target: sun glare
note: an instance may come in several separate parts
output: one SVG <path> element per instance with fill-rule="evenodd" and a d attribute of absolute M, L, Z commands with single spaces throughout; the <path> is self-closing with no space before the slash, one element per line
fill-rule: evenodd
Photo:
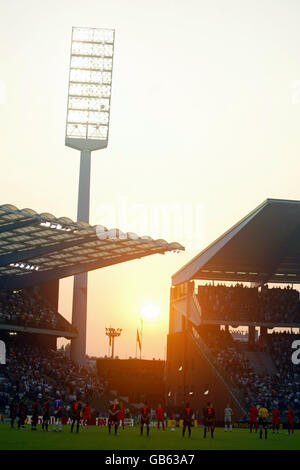
<path fill-rule="evenodd" d="M 153 319 L 157 317 L 160 311 L 160 309 L 158 305 L 152 304 L 147 304 L 142 307 L 142 314 L 144 318 Z"/>

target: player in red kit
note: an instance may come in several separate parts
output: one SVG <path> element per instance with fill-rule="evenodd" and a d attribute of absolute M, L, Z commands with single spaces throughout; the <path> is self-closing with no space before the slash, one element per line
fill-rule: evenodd
<path fill-rule="evenodd" d="M 120 401 L 120 408 L 118 416 L 119 423 L 119 427 L 122 423 L 122 427 L 123 431 L 125 429 L 125 425 L 124 420 L 125 422 L 125 410 L 124 405 L 122 401 Z"/>
<path fill-rule="evenodd" d="M 249 423 L 250 433 L 252 433 L 253 424 L 255 427 L 256 432 L 257 434 L 258 426 L 257 418 L 258 416 L 258 411 L 257 407 L 253 405 L 250 409 L 249 414 Z"/>
<path fill-rule="evenodd" d="M 86 404 L 83 408 L 82 414 L 83 424 L 86 428 L 88 426 L 88 422 L 90 419 L 90 408 L 89 403 L 86 403 Z"/>
<path fill-rule="evenodd" d="M 150 423 L 150 411 L 146 401 L 141 409 L 141 421 L 140 434 L 142 437 L 143 433 L 143 429 L 145 424 L 147 428 L 147 436 L 149 436 L 149 432 L 150 428 L 149 429 Z"/>
<path fill-rule="evenodd" d="M 108 430 L 110 435 L 111 433 L 111 427 L 114 426 L 115 431 L 115 435 L 117 435 L 118 423 L 118 416 L 120 408 L 119 404 L 117 399 L 115 399 L 113 404 L 111 404 L 108 411 L 109 415 L 108 422 Z"/>
<path fill-rule="evenodd" d="M 277 431 L 278 434 L 279 432 L 279 427 L 280 417 L 280 413 L 279 409 L 275 407 L 272 411 L 272 425 L 273 433 L 275 433 L 275 428 Z"/>
<path fill-rule="evenodd" d="M 164 407 L 163 409 L 160 403 L 158 404 L 158 408 L 156 408 L 157 427 L 159 430 L 160 428 L 160 422 L 162 425 L 162 429 L 165 430 L 164 419 Z"/>
<path fill-rule="evenodd" d="M 210 429 L 211 433 L 211 438 L 214 438 L 214 434 L 216 418 L 216 411 L 212 404 L 213 403 L 208 402 L 207 406 L 203 409 L 204 421 L 204 434 L 203 438 L 206 438 L 207 430 L 209 431 Z"/>
<path fill-rule="evenodd" d="M 288 430 L 288 434 L 292 433 L 293 435 L 294 431 L 294 421 L 295 413 L 291 405 L 288 405 L 287 425 Z"/>

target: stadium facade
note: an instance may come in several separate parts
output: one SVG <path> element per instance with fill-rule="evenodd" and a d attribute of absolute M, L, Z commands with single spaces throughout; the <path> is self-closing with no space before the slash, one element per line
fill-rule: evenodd
<path fill-rule="evenodd" d="M 206 339 L 220 337 L 220 330 L 229 333 L 229 327 L 246 327 L 248 332 L 248 343 L 239 343 L 239 348 L 244 350 L 251 367 L 261 374 L 270 375 L 271 379 L 276 373 L 276 366 L 262 345 L 266 345 L 272 336 L 267 332 L 277 327 L 295 329 L 300 329 L 299 301 L 296 297 L 293 313 L 284 315 L 269 305 L 267 314 L 258 315 L 261 299 L 278 293 L 283 296 L 300 295 L 290 287 L 282 291 L 267 289 L 266 283 L 283 284 L 300 284 L 300 201 L 295 201 L 268 199 L 210 245 L 173 275 L 170 296 L 169 329 L 167 340 L 166 383 L 166 402 L 171 407 L 182 407 L 184 402 L 189 401 L 194 409 L 201 409 L 207 401 L 212 401 L 216 407 L 218 419 L 223 419 L 223 411 L 227 403 L 231 404 L 236 418 L 245 416 L 248 411 L 245 395 L 232 379 L 232 370 L 220 367 L 221 354 L 216 354 L 217 346 Z M 256 301 L 252 312 L 250 304 L 236 304 L 235 309 L 227 307 L 223 300 L 229 291 L 228 283 L 245 283 L 238 285 L 236 291 L 252 296 Z M 215 292 L 214 287 L 222 282 L 222 294 L 211 309 L 211 299 Z M 261 351 L 255 343 L 256 327 L 260 328 Z M 244 290 L 244 284 L 249 285 L 248 289 Z M 200 287 L 205 283 L 211 287 Z M 222 340 L 218 347 L 222 346 Z"/>

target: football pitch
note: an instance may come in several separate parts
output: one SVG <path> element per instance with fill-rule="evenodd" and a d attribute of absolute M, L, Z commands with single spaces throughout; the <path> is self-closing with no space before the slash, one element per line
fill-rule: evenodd
<path fill-rule="evenodd" d="M 0 450 L 7 450 L 296 450 L 300 449 L 300 431 L 295 431 L 294 435 L 289 436 L 286 430 L 281 430 L 279 434 L 274 434 L 269 431 L 267 440 L 260 440 L 257 433 L 250 434 L 248 429 L 233 429 L 232 433 L 225 433 L 223 428 L 216 428 L 214 439 L 209 436 L 203 440 L 203 428 L 192 429 L 192 438 L 182 438 L 181 429 L 177 428 L 172 433 L 170 427 L 164 431 L 151 428 L 149 438 L 145 435 L 140 436 L 138 427 L 128 427 L 124 430 L 118 429 L 118 435 L 109 436 L 107 428 L 92 426 L 87 429 L 80 429 L 80 434 L 70 433 L 70 426 L 63 426 L 63 432 L 53 432 L 52 428 L 47 432 L 42 432 L 40 425 L 37 431 L 31 431 L 31 427 L 27 425 L 24 430 L 10 429 L 9 424 L 0 423 Z"/>

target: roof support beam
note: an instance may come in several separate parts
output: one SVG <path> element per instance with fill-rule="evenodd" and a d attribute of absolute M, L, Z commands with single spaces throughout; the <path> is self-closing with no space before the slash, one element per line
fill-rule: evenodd
<path fill-rule="evenodd" d="M 278 328 L 300 328 L 300 323 L 295 323 L 297 322 L 291 323 L 287 322 L 283 323 L 275 322 L 259 322 L 261 321 L 255 322 L 247 321 L 239 320 L 241 321 L 225 320 L 203 320 L 202 319 L 201 324 L 210 325 L 226 325 L 231 326 L 235 328 L 237 328 L 241 326 L 246 326 L 265 327 L 269 329 Z"/>
<path fill-rule="evenodd" d="M 159 249 L 140 253 L 140 254 L 135 253 L 135 254 L 117 257 L 113 260 L 110 258 L 106 260 L 101 260 L 69 266 L 64 268 L 56 269 L 51 269 L 44 271 L 34 272 L 22 275 L 15 275 L 7 276 L 1 279 L 0 280 L 0 289 L 24 288 L 39 284 L 52 280 L 68 277 L 85 272 L 109 266 L 140 258 L 152 255 L 157 253 L 164 254 L 166 250 L 164 249 Z"/>
<path fill-rule="evenodd" d="M 77 333 L 69 331 L 54 330 L 48 329 L 29 327 L 11 324 L 0 324 L 0 330 L 18 331 L 20 332 L 40 334 L 45 334 L 54 336 L 59 337 L 64 337 L 67 339 L 77 338 Z"/>
<path fill-rule="evenodd" d="M 299 239 L 300 223 L 292 232 L 289 237 L 284 240 L 276 258 L 276 262 L 272 263 L 268 273 L 260 283 L 261 286 L 274 276 L 277 268 L 286 258 L 294 249 L 295 243 L 299 243 Z M 280 276 L 278 276 L 278 282 L 281 282 Z M 291 284 L 293 281 L 291 278 Z"/>
<path fill-rule="evenodd" d="M 31 260 L 39 256 L 42 256 L 68 248 L 76 246 L 93 241 L 95 241 L 96 237 L 94 233 L 92 236 L 88 236 L 82 237 L 59 243 L 43 246 L 37 248 L 9 253 L 8 254 L 0 255 L 0 266 L 6 266 L 12 263 L 20 262 L 22 261 Z"/>
<path fill-rule="evenodd" d="M 40 220 L 32 219 L 21 219 L 21 221 L 15 222 L 0 226 L 0 233 L 8 232 L 17 229 L 29 226 L 40 224 Z"/>

